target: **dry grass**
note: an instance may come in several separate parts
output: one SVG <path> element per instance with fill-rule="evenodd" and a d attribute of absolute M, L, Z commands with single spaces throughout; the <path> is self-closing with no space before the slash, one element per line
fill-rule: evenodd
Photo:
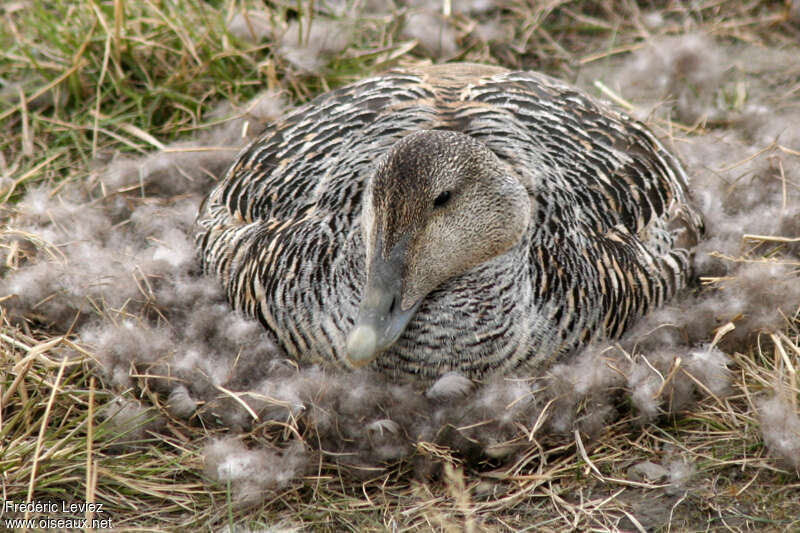
<path fill-rule="evenodd" d="M 0 482 L 4 500 L 101 502 L 115 529 L 144 531 L 223 530 L 276 528 L 328 531 L 434 530 L 439 531 L 788 531 L 800 529 L 800 480 L 795 465 L 779 462 L 765 446 L 758 409 L 766 397 L 779 396 L 798 414 L 800 349 L 797 315 L 786 317 L 784 328 L 755 334 L 747 344 L 729 352 L 735 377 L 729 396 L 708 395 L 686 412 L 642 425 L 631 408 L 590 441 L 577 434 L 530 444 L 512 463 L 467 458 L 435 444 L 420 441 L 412 458 L 387 468 L 356 472 L 321 459 L 315 472 L 274 493 L 257 506 L 236 505 L 230 486 L 213 485 L 204 474 L 202 446 L 224 430 L 185 422 L 170 415 L 161 398 L 140 379 L 128 395 L 142 402 L 125 431 L 107 422 L 117 399 L 93 369 L 93 355 L 68 331 L 57 331 L 39 319 L 34 307 L 25 322 L 11 325 L 4 312 L 0 336 Z M 85 180 L 116 152 L 146 153 L 219 122 L 206 114 L 221 100 L 241 105 L 265 86 L 283 92 L 291 102 L 302 102 L 327 89 L 395 65 L 415 64 L 428 58 L 402 30 L 402 22 L 415 10 L 401 5 L 387 14 L 363 13 L 346 47 L 324 57 L 320 72 L 312 76 L 288 60 L 275 37 L 254 42 L 226 31 L 226 24 L 246 8 L 240 2 L 103 2 L 45 3 L 20 0 L 0 7 L 0 197 L 10 214 L 4 219 L 4 274 L 25 265 L 27 248 L 16 239 L 11 210 L 27 188 L 42 184 L 56 192 L 66 183 Z M 509 2 L 484 14 L 453 11 L 448 19 L 457 47 L 450 58 L 541 70 L 574 81 L 589 67 L 600 68 L 638 48 L 651 36 L 699 32 L 730 43 L 797 50 L 798 21 L 790 21 L 791 3 L 707 1 L 643 8 L 632 2 Z M 282 29 L 298 18 L 300 39 L 322 14 L 299 13 L 309 3 L 272 2 L 265 28 Z M 790 243 L 752 235 L 742 227 L 743 240 L 756 245 L 736 261 L 767 261 Z M 706 121 L 686 124 L 655 114 L 654 125 L 681 144 L 706 131 Z M 776 81 L 776 109 L 800 100 L 796 79 Z M 281 432 L 262 425 L 242 437 L 249 442 L 265 442 Z M 428 476 L 415 476 L 417 459 L 440 466 Z M 480 30 L 490 24 L 502 29 L 499 37 L 487 40 Z M 66 346 L 74 356 L 68 360 L 58 356 Z M 742 159 L 732 153 L 729 171 Z M 655 26 L 649 17 L 656 11 L 662 18 Z M 776 143 L 770 150 L 794 150 Z"/>

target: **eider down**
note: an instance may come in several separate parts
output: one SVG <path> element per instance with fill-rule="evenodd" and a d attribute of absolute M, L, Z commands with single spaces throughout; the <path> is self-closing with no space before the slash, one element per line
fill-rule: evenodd
<path fill-rule="evenodd" d="M 426 383 L 452 370 L 474 379 L 494 374 L 537 373 L 596 339 L 618 337 L 638 318 L 671 297 L 688 282 L 691 249 L 702 231 L 702 221 L 688 201 L 686 173 L 645 125 L 604 106 L 576 88 L 542 74 L 467 64 L 453 64 L 390 72 L 323 94 L 265 129 L 239 156 L 206 200 L 199 215 L 197 241 L 204 270 L 219 278 L 233 307 L 259 319 L 287 353 L 305 362 L 336 361 L 348 366 L 370 365 L 397 378 L 410 375 Z"/>

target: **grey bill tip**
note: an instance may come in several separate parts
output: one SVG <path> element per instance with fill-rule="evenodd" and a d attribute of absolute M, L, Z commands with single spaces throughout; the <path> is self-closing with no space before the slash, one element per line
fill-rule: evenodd
<path fill-rule="evenodd" d="M 348 359 L 352 365 L 358 367 L 366 365 L 374 359 L 377 355 L 377 335 L 375 329 L 368 325 L 361 324 L 352 330 L 347 339 L 347 355 Z"/>

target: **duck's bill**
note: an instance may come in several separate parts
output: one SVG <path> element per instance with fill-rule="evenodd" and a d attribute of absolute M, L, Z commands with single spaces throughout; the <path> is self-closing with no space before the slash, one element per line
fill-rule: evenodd
<path fill-rule="evenodd" d="M 359 314 L 353 329 L 347 337 L 347 358 L 353 366 L 363 366 L 374 360 L 377 356 L 395 343 L 405 330 L 421 303 L 421 299 L 406 309 L 402 309 L 402 275 L 406 246 L 404 242 L 395 246 L 387 258 L 383 258 L 380 253 L 375 254 L 369 268 L 367 284 L 359 309 Z"/>
<path fill-rule="evenodd" d="M 349 362 L 356 367 L 364 366 L 372 361 L 379 355 L 393 345 L 403 333 L 419 306 L 420 301 L 407 310 L 398 310 L 391 313 L 384 313 L 380 309 L 366 308 L 362 307 L 356 325 L 349 335 L 347 342 L 347 354 Z"/>

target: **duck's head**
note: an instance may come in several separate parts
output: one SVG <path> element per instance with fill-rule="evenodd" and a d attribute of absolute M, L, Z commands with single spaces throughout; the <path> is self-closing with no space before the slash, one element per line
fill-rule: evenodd
<path fill-rule="evenodd" d="M 355 366 L 364 366 L 393 344 L 400 336 L 427 295 L 448 280 L 508 251 L 521 239 L 530 221 L 530 202 L 526 188 L 507 172 L 497 157 L 485 144 L 464 134 L 452 131 L 429 130 L 412 133 L 398 142 L 381 161 L 367 188 L 363 204 L 362 223 L 365 244 L 367 277 L 356 323 L 347 340 L 348 360 Z"/>

